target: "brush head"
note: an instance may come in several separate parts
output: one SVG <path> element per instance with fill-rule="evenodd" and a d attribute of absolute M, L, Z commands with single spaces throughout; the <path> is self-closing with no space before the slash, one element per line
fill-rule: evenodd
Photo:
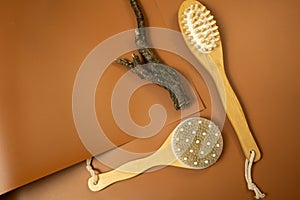
<path fill-rule="evenodd" d="M 179 22 L 181 30 L 184 35 L 185 39 L 188 40 L 189 44 L 193 46 L 198 50 L 203 53 L 208 53 L 213 52 L 215 48 L 219 46 L 220 42 L 220 35 L 214 17 L 206 7 L 197 1 L 191 0 L 193 1 L 185 1 L 181 6 L 179 14 Z"/>
<path fill-rule="evenodd" d="M 212 121 L 199 117 L 193 117 L 195 118 L 190 118 L 180 123 L 176 128 L 173 133 L 171 143 L 173 152 L 176 157 L 178 161 L 188 168 L 197 169 L 201 169 L 206 168 L 210 166 L 216 162 L 221 154 L 223 147 L 223 141 L 221 133 L 219 129 Z"/>

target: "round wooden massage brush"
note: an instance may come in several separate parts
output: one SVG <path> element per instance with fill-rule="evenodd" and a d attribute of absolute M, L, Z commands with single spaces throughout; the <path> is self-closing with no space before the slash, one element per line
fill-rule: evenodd
<path fill-rule="evenodd" d="M 212 121 L 198 117 L 190 118 L 183 121 L 175 128 L 158 151 L 147 157 L 131 161 L 114 170 L 97 175 L 98 179 L 97 183 L 93 177 L 89 178 L 88 185 L 92 191 L 98 191 L 103 189 L 113 183 L 134 177 L 155 166 L 167 165 L 191 169 L 203 169 L 210 166 L 216 162 L 221 154 L 223 147 L 223 141 L 221 133 L 217 126 Z"/>

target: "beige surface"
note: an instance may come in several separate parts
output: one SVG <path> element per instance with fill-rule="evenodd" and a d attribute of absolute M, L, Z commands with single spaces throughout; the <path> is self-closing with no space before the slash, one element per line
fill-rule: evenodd
<path fill-rule="evenodd" d="M 1 129 L 0 164 L 1 190 L 3 192 L 76 163 L 89 156 L 80 143 L 73 124 L 70 101 L 73 81 L 80 64 L 92 48 L 109 36 L 120 31 L 135 27 L 135 21 L 127 1 L 119 0 L 114 2 L 104 1 L 28 1 L 21 3 L 17 1 L 1 2 L 1 36 L 1 71 L 0 75 L 1 103 Z M 262 151 L 263 158 L 254 166 L 254 181 L 268 194 L 267 199 L 296 199 L 299 195 L 299 171 L 298 146 L 299 136 L 297 128 L 299 108 L 299 85 L 300 65 L 298 57 L 300 28 L 297 26 L 299 17 L 299 4 L 296 0 L 280 1 L 227 1 L 212 0 L 203 2 L 214 14 L 220 27 L 222 38 L 226 72 L 242 103 L 249 123 Z M 196 199 L 252 199 L 253 194 L 246 189 L 243 175 L 244 157 L 238 141 L 230 125 L 226 123 L 223 132 L 225 147 L 221 160 L 210 168 L 202 171 L 186 170 L 171 167 L 116 184 L 98 193 L 91 193 L 87 187 L 88 174 L 85 170 L 84 164 L 80 164 L 7 194 L 2 198 L 15 199 L 179 199 L 185 198 Z M 145 9 L 149 26 L 162 26 L 177 30 L 177 12 L 181 1 L 157 0 L 145 0 L 141 3 Z M 164 137 L 158 136 L 147 141 L 140 139 L 126 145 L 129 150 L 146 152 L 158 148 Z M 164 52 L 159 52 L 166 62 L 171 63 L 175 56 Z M 206 91 L 199 87 L 206 105 L 210 105 Z M 120 143 L 132 139 L 125 135 L 115 142 Z M 108 170 L 103 165 L 97 164 L 101 170 Z M 209 108 L 203 114 L 209 117 Z M 46 160 L 43 155 L 49 155 Z M 166 127 L 165 134 L 169 131 Z"/>

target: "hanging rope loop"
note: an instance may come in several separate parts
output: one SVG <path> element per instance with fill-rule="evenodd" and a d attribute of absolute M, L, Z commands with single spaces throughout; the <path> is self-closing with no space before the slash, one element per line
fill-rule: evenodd
<path fill-rule="evenodd" d="M 99 180 L 99 177 L 96 173 L 96 172 L 93 167 L 92 164 L 93 157 L 89 158 L 86 160 L 86 168 L 87 170 L 91 175 L 94 181 L 94 184 L 97 184 Z"/>
<path fill-rule="evenodd" d="M 253 149 L 250 153 L 250 160 L 246 159 L 245 164 L 245 177 L 247 184 L 249 190 L 253 190 L 255 193 L 255 198 L 258 199 L 264 198 L 266 195 L 260 191 L 260 190 L 256 184 L 252 182 L 252 167 L 254 160 L 255 156 L 255 152 Z"/>

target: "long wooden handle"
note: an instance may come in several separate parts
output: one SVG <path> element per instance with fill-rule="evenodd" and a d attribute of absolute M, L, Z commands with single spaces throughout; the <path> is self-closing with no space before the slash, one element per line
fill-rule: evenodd
<path fill-rule="evenodd" d="M 250 151 L 254 150 L 256 154 L 255 158 L 255 162 L 261 159 L 261 155 L 260 151 L 251 132 L 249 127 L 244 113 L 240 103 L 235 93 L 230 84 L 224 71 L 220 71 L 220 75 L 222 79 L 222 83 L 215 75 L 214 78 L 218 89 L 221 96 L 222 103 L 225 108 L 227 115 L 237 135 L 245 155 L 247 159 L 250 159 Z M 224 89 L 225 91 L 226 98 L 221 94 L 224 93 Z"/>
<path fill-rule="evenodd" d="M 256 143 L 250 130 L 244 113 L 241 105 L 238 99 L 227 78 L 224 68 L 222 49 L 221 41 L 219 47 L 209 54 L 204 54 L 192 49 L 192 51 L 194 54 L 210 74 L 212 78 L 213 78 L 221 98 L 222 103 L 226 111 L 226 113 L 237 135 L 243 150 L 245 156 L 249 161 L 250 157 L 250 151 L 254 150 L 256 154 L 254 161 L 258 161 L 261 157 L 261 153 Z"/>
<path fill-rule="evenodd" d="M 112 171 L 104 173 L 98 175 L 98 181 L 95 185 L 94 181 L 95 180 L 91 177 L 88 182 L 88 184 L 89 188 L 93 191 L 99 191 L 112 184 L 119 181 L 128 179 L 134 177 L 155 166 L 163 165 L 167 165 L 171 163 L 176 159 L 172 152 L 170 148 L 166 147 L 166 148 L 158 150 L 157 152 L 148 157 L 139 159 L 132 161 L 129 162 Z"/>

